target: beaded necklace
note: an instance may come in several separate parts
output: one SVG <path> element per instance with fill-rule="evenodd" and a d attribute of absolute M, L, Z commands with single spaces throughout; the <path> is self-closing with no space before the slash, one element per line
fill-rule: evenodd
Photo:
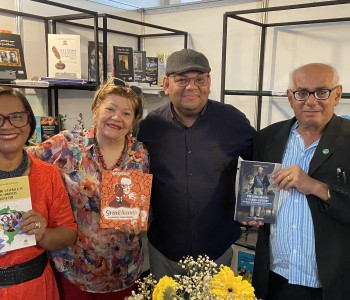
<path fill-rule="evenodd" d="M 10 171 L 6 171 L 0 170 L 0 179 L 11 178 L 15 177 L 19 177 L 23 175 L 27 169 L 28 167 L 28 156 L 26 151 L 24 150 L 22 150 L 23 155 L 22 158 L 21 162 L 18 167 L 14 170 Z"/>
<path fill-rule="evenodd" d="M 102 153 L 100 149 L 96 137 L 95 140 L 95 147 L 97 155 L 103 169 L 106 170 L 107 170 L 107 165 L 105 161 Z M 115 163 L 110 169 L 112 170 L 116 169 L 120 167 L 124 159 L 126 150 L 126 141 L 125 139 L 124 147 L 121 154 Z"/>

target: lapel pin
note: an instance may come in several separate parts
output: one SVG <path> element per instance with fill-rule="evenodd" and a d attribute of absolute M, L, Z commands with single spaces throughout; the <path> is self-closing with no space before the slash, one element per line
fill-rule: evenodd
<path fill-rule="evenodd" d="M 328 154 L 329 153 L 329 149 L 324 149 L 322 150 L 323 154 Z"/>

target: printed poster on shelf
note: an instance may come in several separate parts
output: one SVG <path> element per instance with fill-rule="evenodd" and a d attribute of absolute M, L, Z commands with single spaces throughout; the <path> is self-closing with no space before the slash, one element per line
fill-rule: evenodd
<path fill-rule="evenodd" d="M 48 64 L 49 77 L 55 78 L 76 79 L 81 78 L 81 62 L 80 39 L 80 35 L 64 34 L 48 34 Z"/>
<path fill-rule="evenodd" d="M 134 72 L 135 82 L 144 83 L 146 83 L 146 51 L 134 51 Z"/>
<path fill-rule="evenodd" d="M 112 171 L 102 171 L 101 190 L 101 215 L 100 228 L 114 228 L 120 230 L 127 228 L 133 230 L 147 231 L 149 213 L 151 189 L 152 185 L 152 174 L 146 174 L 138 170 L 133 170 L 121 171 L 116 170 Z"/>
<path fill-rule="evenodd" d="M 133 47 L 114 46 L 114 53 L 115 73 L 115 77 L 121 79 L 126 82 L 133 82 L 134 80 L 134 73 L 133 52 Z"/>
<path fill-rule="evenodd" d="M 163 52 L 157 54 L 158 60 L 158 71 L 157 80 L 157 84 L 161 86 L 162 84 L 163 86 L 163 79 L 166 74 L 165 73 L 167 60 L 171 53 Z"/>
<path fill-rule="evenodd" d="M 20 35 L 2 32 L 0 32 L 0 79 L 4 80 L 8 79 L 9 81 L 17 79 L 26 79 L 27 77 L 25 64 L 22 46 L 21 39 Z"/>
<path fill-rule="evenodd" d="M 19 177 L 4 179 L 0 179 L 0 238 L 5 241 L 1 244 L 5 246 L 1 250 L 1 252 L 6 252 L 35 245 L 36 245 L 35 235 L 29 235 L 21 233 L 21 230 L 19 224 L 21 217 L 28 211 L 32 209 L 28 175 Z"/>
<path fill-rule="evenodd" d="M 157 85 L 158 77 L 158 57 L 146 57 L 146 82 L 151 84 L 153 85 Z"/>
<path fill-rule="evenodd" d="M 279 192 L 277 185 L 272 184 L 271 175 L 281 169 L 281 164 L 277 163 L 254 161 L 241 160 L 237 174 L 236 191 L 237 195 L 236 200 L 236 205 L 234 219 L 238 221 L 261 221 L 265 223 L 274 223 L 278 204 Z"/>
<path fill-rule="evenodd" d="M 96 59 L 98 56 L 99 62 L 99 74 L 100 84 L 102 84 L 104 80 L 103 65 L 103 46 L 102 42 L 99 42 L 98 50 L 98 54 L 96 53 L 95 48 L 95 42 L 93 41 L 88 41 L 88 80 L 91 81 L 96 81 Z M 107 45 L 107 74 L 106 78 L 114 77 L 113 49 L 113 45 L 109 42 Z"/>

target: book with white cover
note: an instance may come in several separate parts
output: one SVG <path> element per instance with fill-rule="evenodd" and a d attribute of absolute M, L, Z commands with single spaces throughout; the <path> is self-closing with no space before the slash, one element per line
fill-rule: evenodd
<path fill-rule="evenodd" d="M 80 39 L 80 35 L 62 34 L 48 34 L 48 62 L 49 64 L 48 69 L 49 73 L 49 77 L 64 78 L 72 79 L 77 78 L 81 78 L 81 62 Z"/>

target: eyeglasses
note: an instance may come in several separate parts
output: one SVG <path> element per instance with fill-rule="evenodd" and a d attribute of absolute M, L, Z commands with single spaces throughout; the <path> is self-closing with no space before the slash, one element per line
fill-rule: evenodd
<path fill-rule="evenodd" d="M 313 91 L 304 90 L 292 91 L 293 94 L 295 99 L 298 101 L 306 101 L 309 97 L 311 94 L 318 100 L 327 100 L 330 96 L 331 92 L 337 88 L 338 86 L 333 87 L 335 88 L 329 89 L 320 89 Z"/>
<path fill-rule="evenodd" d="M 187 76 L 183 75 L 170 75 L 167 77 L 173 77 L 174 79 L 175 85 L 181 87 L 185 87 L 190 83 L 191 79 L 197 87 L 201 87 L 207 85 L 209 76 L 208 74 L 204 75 L 202 74 L 200 74 L 195 77 L 191 78 Z"/>
<path fill-rule="evenodd" d="M 4 124 L 7 119 L 11 125 L 16 128 L 21 128 L 27 125 L 29 121 L 29 112 L 25 111 L 24 112 L 20 112 L 12 113 L 6 116 L 0 114 L 0 129 Z"/>
<path fill-rule="evenodd" d="M 115 77 L 111 77 L 100 91 L 99 93 L 100 95 L 105 88 L 105 87 L 111 84 L 112 84 L 118 87 L 124 87 L 132 90 L 135 94 L 139 96 L 143 93 L 141 88 L 138 87 L 133 85 L 129 85 L 124 81 L 120 79 Z"/>

